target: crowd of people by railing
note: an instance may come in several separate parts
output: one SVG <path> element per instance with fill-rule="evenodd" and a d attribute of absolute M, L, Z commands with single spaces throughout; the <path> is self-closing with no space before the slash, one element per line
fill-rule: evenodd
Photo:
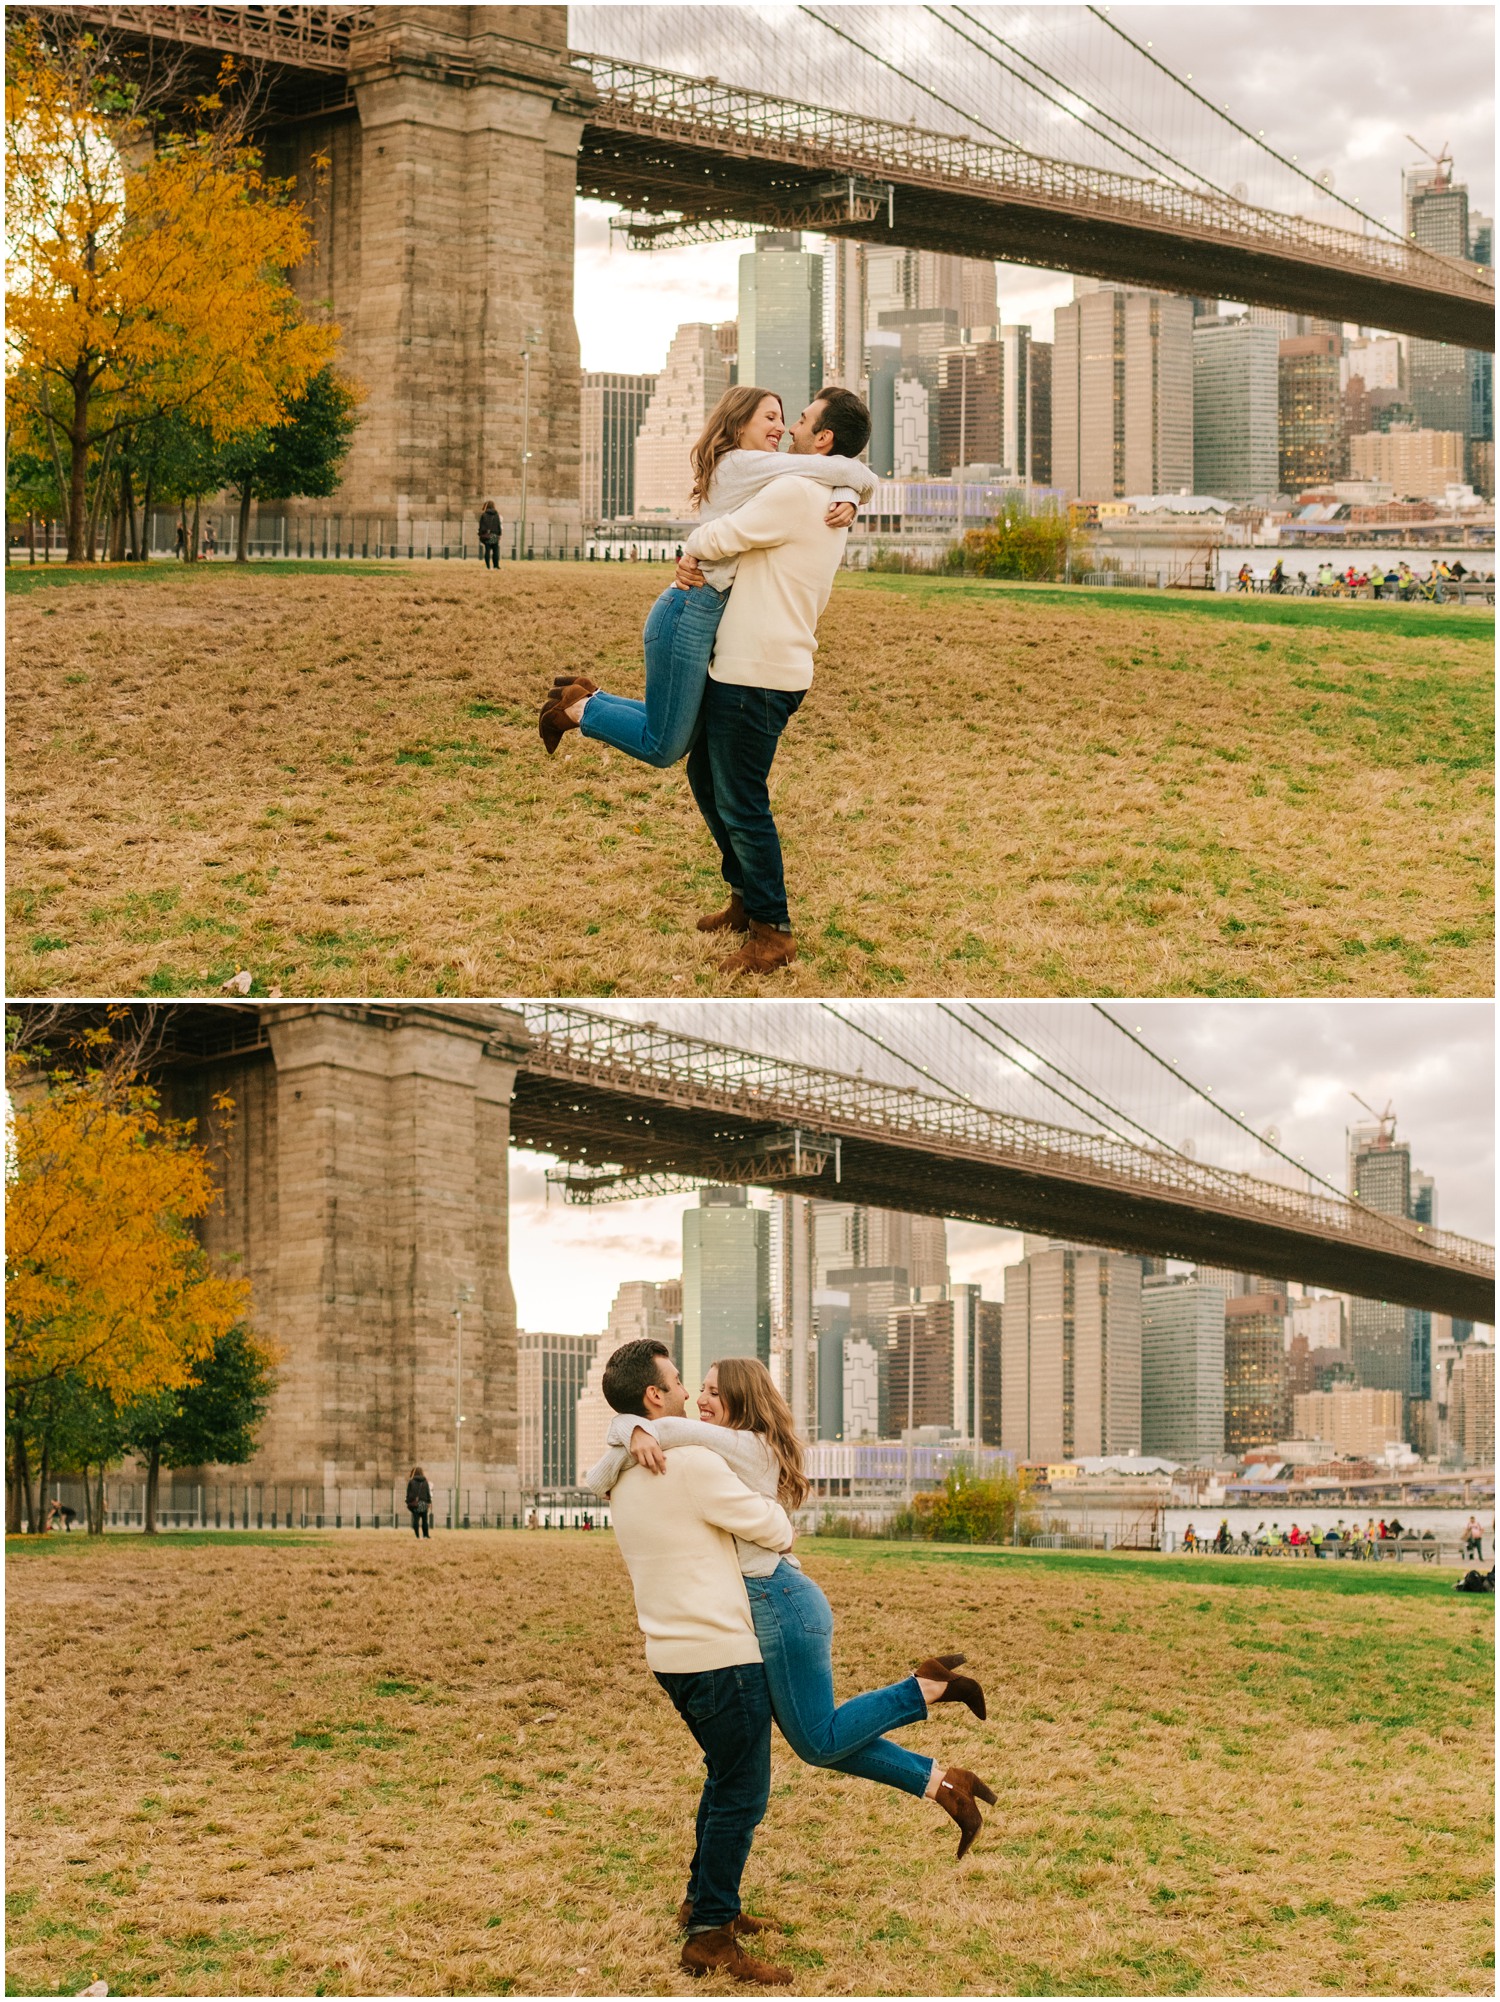
<path fill-rule="evenodd" d="M 1427 1561 L 1436 1561 L 1442 1543 L 1431 1528 L 1419 1532 L 1404 1525 L 1396 1516 L 1369 1519 L 1363 1528 L 1340 1517 L 1336 1525 L 1320 1531 L 1315 1527 L 1303 1528 L 1294 1522 L 1284 1530 L 1277 1521 L 1259 1523 L 1253 1532 L 1247 1527 L 1236 1536 L 1224 1517 L 1213 1535 L 1200 1535 L 1190 1522 L 1181 1537 L 1181 1549 L 1188 1554 L 1213 1554 L 1262 1557 L 1324 1558 L 1366 1560 L 1399 1557 L 1403 1551 L 1411 1551 Z M 1463 1557 L 1483 1561 L 1485 1531 L 1472 1515 L 1462 1534 Z"/>
<path fill-rule="evenodd" d="M 1451 596 L 1462 600 L 1466 579 L 1470 587 L 1479 586 L 1493 597 L 1494 573 L 1478 572 L 1464 565 L 1461 559 L 1436 558 L 1425 576 L 1420 576 L 1403 560 L 1393 567 L 1378 560 L 1365 569 L 1350 563 L 1340 571 L 1326 559 L 1312 576 L 1300 569 L 1294 578 L 1287 575 L 1284 563 L 1279 558 L 1264 578 L 1257 576 L 1246 562 L 1241 565 L 1232 586 L 1235 592 L 1311 597 L 1369 598 L 1446 603 Z"/>

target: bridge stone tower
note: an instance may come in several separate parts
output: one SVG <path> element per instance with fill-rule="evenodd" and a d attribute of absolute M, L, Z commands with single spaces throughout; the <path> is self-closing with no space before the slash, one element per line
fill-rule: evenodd
<path fill-rule="evenodd" d="M 397 540 L 423 537 L 422 523 L 465 518 L 493 497 L 509 528 L 519 513 L 525 383 L 530 352 L 528 519 L 570 535 L 579 529 L 579 351 L 572 304 L 576 156 L 593 89 L 587 75 L 566 65 L 567 10 L 562 6 L 378 5 L 350 40 L 349 85 L 356 107 L 269 127 L 262 137 L 271 171 L 293 176 L 314 228 L 315 253 L 297 277 L 309 307 L 332 313 L 344 330 L 344 365 L 363 385 L 366 399 L 340 496 L 351 512 L 388 518 Z"/>
<path fill-rule="evenodd" d="M 286 1353 L 256 1459 L 233 1477 L 312 1487 L 388 1487 L 421 1462 L 438 1490 L 449 1485 L 453 1462 L 456 1376 L 455 1307 L 465 1291 L 463 1339 L 464 1486 L 517 1489 L 515 1301 L 508 1273 L 508 1146 L 512 1089 L 527 1033 L 519 1016 L 490 1004 L 268 1004 L 241 1048 L 173 1064 L 162 1079 L 174 1112 L 199 1119 L 199 1134 L 217 1149 L 224 1196 L 206 1220 L 204 1243 L 254 1284 L 253 1323 Z M 221 1093 L 234 1101 L 227 1116 L 214 1105 Z"/>

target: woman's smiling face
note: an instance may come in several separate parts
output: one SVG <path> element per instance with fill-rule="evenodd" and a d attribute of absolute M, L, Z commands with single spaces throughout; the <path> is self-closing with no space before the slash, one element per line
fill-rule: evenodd
<path fill-rule="evenodd" d="M 712 1424 L 723 1424 L 725 1420 L 725 1409 L 718 1392 L 716 1367 L 711 1367 L 705 1377 L 702 1389 L 697 1399 L 697 1405 L 701 1421 Z"/>
<path fill-rule="evenodd" d="M 768 395 L 762 399 L 755 412 L 739 434 L 739 449 L 773 452 L 777 450 L 785 427 L 780 399 L 773 395 Z"/>

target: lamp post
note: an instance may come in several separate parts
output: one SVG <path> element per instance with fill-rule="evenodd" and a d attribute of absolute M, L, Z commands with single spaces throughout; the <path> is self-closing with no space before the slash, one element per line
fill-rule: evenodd
<path fill-rule="evenodd" d="M 526 548 L 529 458 L 529 392 L 531 357 L 532 348 L 540 341 L 540 334 L 535 330 L 527 330 L 520 354 L 523 364 L 523 422 L 519 527 L 519 559 L 525 560 Z"/>
<path fill-rule="evenodd" d="M 452 1526 L 456 1531 L 461 1525 L 462 1515 L 462 1426 L 465 1421 L 462 1411 L 463 1393 L 463 1317 L 464 1305 L 473 1298 L 472 1288 L 465 1286 L 459 1289 L 457 1297 L 458 1303 L 453 1311 L 456 1328 L 455 1439 Z"/>

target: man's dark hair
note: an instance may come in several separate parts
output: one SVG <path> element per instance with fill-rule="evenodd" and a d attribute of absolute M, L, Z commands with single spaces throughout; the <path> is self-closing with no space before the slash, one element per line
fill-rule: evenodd
<path fill-rule="evenodd" d="M 607 1361 L 602 1381 L 603 1394 L 614 1412 L 647 1416 L 643 1393 L 652 1386 L 662 1387 L 657 1361 L 661 1356 L 670 1359 L 671 1350 L 657 1339 L 639 1339 L 620 1346 Z"/>
<path fill-rule="evenodd" d="M 857 457 L 867 444 L 871 431 L 871 417 L 867 405 L 849 389 L 837 386 L 826 386 L 818 391 L 815 401 L 822 403 L 824 407 L 816 426 L 817 431 L 828 429 L 833 432 L 834 440 L 833 450 L 842 456 Z"/>

